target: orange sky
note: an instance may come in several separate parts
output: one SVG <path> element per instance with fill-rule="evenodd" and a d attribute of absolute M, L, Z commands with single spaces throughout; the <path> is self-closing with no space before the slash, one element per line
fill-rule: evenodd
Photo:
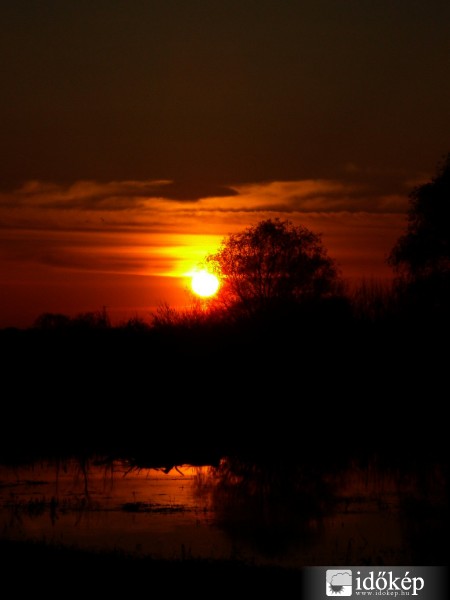
<path fill-rule="evenodd" d="M 268 217 L 288 218 L 323 235 L 323 242 L 341 267 L 344 277 L 389 277 L 385 258 L 403 228 L 408 195 L 414 185 L 430 179 L 439 160 L 449 152 L 450 126 L 450 45 L 448 0 L 376 0 L 304 0 L 295 3 L 276 0 L 191 0 L 78 0 L 74 2 L 1 0 L 0 5 L 0 264 L 0 326 L 30 324 L 44 311 L 74 314 L 106 307 L 115 320 L 138 313 L 145 316 L 162 302 L 180 306 L 189 301 L 185 274 L 226 236 Z"/>
<path fill-rule="evenodd" d="M 2 223 L 0 326 L 29 326 L 41 312 L 61 312 L 72 315 L 85 311 L 98 310 L 105 306 L 115 322 L 137 314 L 145 318 L 164 301 L 175 307 L 188 305 L 191 300 L 188 273 L 209 253 L 215 251 L 224 237 L 267 218 L 279 217 L 301 224 L 322 235 L 323 242 L 347 279 L 391 277 L 392 273 L 384 259 L 404 227 L 407 198 L 399 195 L 382 195 L 363 200 L 364 189 L 327 180 L 305 180 L 240 185 L 230 188 L 229 195 L 202 198 L 192 201 L 166 199 L 163 193 L 168 182 L 135 181 L 100 183 L 84 181 L 69 186 L 29 182 L 16 190 L 0 195 L 0 212 Z"/>

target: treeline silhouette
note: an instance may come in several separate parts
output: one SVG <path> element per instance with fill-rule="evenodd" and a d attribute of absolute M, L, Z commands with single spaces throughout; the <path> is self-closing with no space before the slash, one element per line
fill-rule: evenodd
<path fill-rule="evenodd" d="M 226 454 L 252 458 L 276 456 L 288 460 L 322 461 L 381 455 L 407 460 L 433 460 L 442 456 L 446 427 L 443 416 L 448 363 L 447 344 L 449 324 L 447 311 L 432 309 L 397 287 L 367 282 L 350 293 L 314 301 L 267 308 L 251 315 L 206 310 L 200 305 L 180 312 L 163 305 L 148 322 L 137 317 L 113 326 L 105 309 L 73 317 L 49 314 L 40 315 L 32 328 L 0 330 L 3 361 L 0 455 L 3 461 L 25 460 L 50 455 L 108 455 L 161 465 L 214 463 Z"/>
<path fill-rule="evenodd" d="M 29 330 L 7 329 L 0 331 L 2 354 L 2 404 L 0 450 L 2 460 L 21 460 L 47 454 L 97 454 L 131 457 L 136 463 L 151 460 L 163 465 L 217 461 L 222 456 L 238 455 L 242 459 L 271 457 L 318 462 L 379 456 L 392 461 L 437 461 L 445 455 L 450 319 L 450 153 L 438 168 L 434 179 L 411 190 L 407 231 L 399 239 L 388 259 L 396 273 L 389 285 L 368 281 L 350 289 L 341 279 L 336 264 L 328 255 L 319 235 L 288 221 L 267 219 L 225 239 L 217 253 L 206 257 L 205 265 L 224 276 L 216 299 L 195 304 L 188 310 L 176 310 L 164 304 L 147 321 L 136 317 L 113 327 L 106 309 L 77 315 L 41 314 Z"/>

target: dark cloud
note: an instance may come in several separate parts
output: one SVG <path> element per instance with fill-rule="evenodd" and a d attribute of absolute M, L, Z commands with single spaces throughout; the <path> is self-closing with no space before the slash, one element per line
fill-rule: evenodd
<path fill-rule="evenodd" d="M 224 2 L 172 0 L 165 2 L 105 2 L 97 0 L 61 3 L 17 2 L 5 0 L 0 3 L 0 70 L 2 74 L 0 155 L 2 190 L 30 179 L 64 182 L 79 180 L 170 180 L 187 182 L 166 197 L 184 201 L 221 193 L 220 186 L 258 181 L 338 178 L 342 165 L 356 164 L 360 170 L 402 168 L 411 176 L 419 170 L 432 170 L 440 155 L 448 150 L 450 86 L 446 73 L 450 71 L 449 2 L 444 0 L 422 2 L 382 0 L 375 2 L 319 0 L 292 2 L 228 0 Z"/>

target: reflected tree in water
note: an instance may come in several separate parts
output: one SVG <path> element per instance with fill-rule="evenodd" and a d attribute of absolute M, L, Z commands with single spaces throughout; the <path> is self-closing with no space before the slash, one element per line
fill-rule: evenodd
<path fill-rule="evenodd" d="M 200 475 L 197 480 L 197 492 L 208 496 L 218 525 L 233 539 L 246 541 L 267 556 L 283 555 L 301 540 L 302 545 L 314 540 L 320 530 L 322 517 L 333 510 L 334 500 L 334 483 L 322 476 L 315 470 L 276 461 L 258 462 L 246 461 L 235 458 L 228 458 L 221 461 L 220 466 L 211 469 L 208 477 Z"/>

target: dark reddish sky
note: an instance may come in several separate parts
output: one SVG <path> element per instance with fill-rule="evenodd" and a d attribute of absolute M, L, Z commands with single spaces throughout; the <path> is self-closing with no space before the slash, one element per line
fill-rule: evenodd
<path fill-rule="evenodd" d="M 408 193 L 415 184 L 429 179 L 450 144 L 450 2 L 442 0 L 238 0 L 79 0 L 75 2 L 2 0 L 0 7 L 0 71 L 3 85 L 0 97 L 0 286 L 0 324 L 28 324 L 42 310 L 72 312 L 108 307 L 120 314 L 157 305 L 160 301 L 181 302 L 186 278 L 179 278 L 226 235 L 268 216 L 284 216 L 321 232 L 331 254 L 338 259 L 346 276 L 389 276 L 384 257 L 403 228 Z"/>

